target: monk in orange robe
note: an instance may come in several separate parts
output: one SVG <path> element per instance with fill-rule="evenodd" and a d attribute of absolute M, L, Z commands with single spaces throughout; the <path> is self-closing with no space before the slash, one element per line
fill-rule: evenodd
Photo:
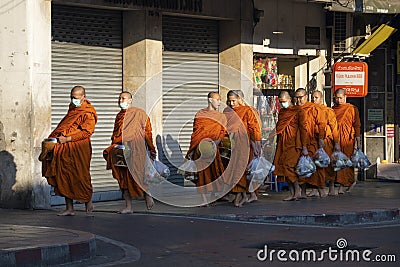
<path fill-rule="evenodd" d="M 248 185 L 245 171 L 248 164 L 253 158 L 261 155 L 261 130 L 258 122 L 259 120 L 250 106 L 242 106 L 239 101 L 240 97 L 234 90 L 230 90 L 227 94 L 227 101 L 228 107 L 224 111 L 224 113 L 227 118 L 227 131 L 231 138 L 232 150 L 229 164 L 224 174 L 229 180 L 227 183 L 234 184 L 232 191 L 236 196 L 233 204 L 238 207 L 242 206 L 248 200 L 246 192 Z"/>
<path fill-rule="evenodd" d="M 250 107 L 256 118 L 259 126 L 261 132 L 261 126 L 262 124 L 260 115 L 259 111 L 253 106 L 249 105 L 248 106 L 245 100 L 244 94 L 242 90 L 234 90 L 237 94 L 239 97 L 239 105 L 243 106 L 247 106 Z M 255 190 L 251 192 L 250 192 L 249 188 L 250 184 L 249 182 L 247 188 L 247 193 L 250 193 L 250 197 L 248 198 L 247 202 L 251 203 L 252 202 L 258 200 L 258 189 Z M 254 188 L 258 188 L 258 185 L 253 185 Z"/>
<path fill-rule="evenodd" d="M 278 99 L 282 107 L 278 115 L 278 120 L 276 126 L 275 133 L 277 136 L 277 144 L 274 161 L 275 168 L 274 173 L 277 177 L 277 179 L 285 181 L 289 184 L 290 196 L 284 199 L 284 201 L 288 201 L 297 200 L 300 196 L 300 189 L 298 183 L 298 176 L 295 170 L 295 168 L 301 155 L 308 155 L 306 135 L 306 128 L 305 113 L 300 107 L 292 105 L 291 98 L 287 91 L 282 91 L 279 95 Z M 274 136 L 272 132 L 268 140 L 272 140 Z"/>
<path fill-rule="evenodd" d="M 112 144 L 103 151 L 103 156 L 107 162 L 106 169 L 111 169 L 113 176 L 118 182 L 125 201 L 125 208 L 118 212 L 121 214 L 129 214 L 133 212 L 132 207 L 132 198 L 141 198 L 144 194 L 147 209 L 151 210 L 155 202 L 150 195 L 145 192 L 145 185 L 143 178 L 145 174 L 146 151 L 149 150 L 151 159 L 154 160 L 156 156 L 156 151 L 153 143 L 152 134 L 152 127 L 149 118 L 144 110 L 131 106 L 132 102 L 132 95 L 128 92 L 122 92 L 119 96 L 119 106 L 121 110 L 117 115 L 115 120 L 113 133 L 111 138 Z M 126 158 L 127 167 L 115 166 L 112 160 L 115 146 L 124 144 L 125 148 L 131 150 L 132 156 Z"/>
<path fill-rule="evenodd" d="M 317 105 L 308 101 L 308 96 L 306 90 L 302 88 L 300 88 L 295 91 L 296 105 L 297 105 L 304 110 L 305 114 L 307 130 L 307 148 L 311 158 L 318 148 L 323 148 L 324 146 L 325 130 L 327 122 L 326 121 L 325 112 Z M 317 171 L 308 178 L 300 178 L 299 183 L 301 186 L 301 198 L 306 198 L 306 184 L 310 185 L 317 188 L 321 197 L 327 196 L 326 195 L 323 190 L 325 186 L 325 171 L 321 168 L 317 167 Z"/>
<path fill-rule="evenodd" d="M 349 103 L 346 103 L 346 91 L 343 89 L 337 89 L 334 94 L 334 103 L 333 109 L 336 115 L 338 125 L 339 139 L 341 150 L 346 156 L 350 158 L 354 151 L 354 149 L 360 149 L 361 147 L 360 131 L 361 125 L 359 113 L 358 109 L 353 105 Z M 356 181 L 354 175 L 354 168 L 350 167 L 339 171 L 336 174 L 336 182 L 340 184 L 338 192 L 340 194 L 344 194 L 344 186 L 348 187 L 346 191 L 350 192 L 355 185 Z"/>
<path fill-rule="evenodd" d="M 202 206 L 206 206 L 209 202 L 206 196 L 207 193 L 211 193 L 211 202 L 215 200 L 215 193 L 222 191 L 223 182 L 216 179 L 220 178 L 224 171 L 224 167 L 220 155 L 218 147 L 226 132 L 225 128 L 226 122 L 225 116 L 221 113 L 218 110 L 221 100 L 219 93 L 215 92 L 210 92 L 207 96 L 208 102 L 208 106 L 198 111 L 195 116 L 193 126 L 193 132 L 191 136 L 191 140 L 189 149 L 185 158 L 195 160 L 198 171 L 198 178 L 195 182 L 198 191 L 202 196 Z M 215 153 L 202 153 L 199 145 L 203 142 L 214 142 L 214 144 L 208 144 L 210 148 L 213 145 L 215 149 Z"/>
<path fill-rule="evenodd" d="M 336 116 L 332 108 L 328 107 L 323 104 L 323 97 L 322 92 L 318 91 L 314 91 L 312 95 L 312 102 L 319 105 L 324 111 L 327 119 L 326 134 L 324 141 L 324 149 L 329 156 L 335 151 L 340 151 L 338 128 Z M 328 195 L 332 196 L 336 195 L 334 188 L 334 182 L 336 177 L 336 173 L 334 170 L 332 165 L 330 165 L 326 168 L 324 168 L 325 172 L 325 177 L 326 181 L 329 181 L 329 190 Z M 315 192 L 310 195 L 316 195 L 317 193 Z"/>
<path fill-rule="evenodd" d="M 87 212 L 93 211 L 92 198 L 92 188 L 90 170 L 90 164 L 92 151 L 90 137 L 93 134 L 98 117 L 94 108 L 86 98 L 85 89 L 81 86 L 75 86 L 70 92 L 71 101 L 68 112 L 55 129 L 49 136 L 49 138 L 57 138 L 57 143 L 54 148 L 52 161 L 48 162 L 47 160 L 42 161 L 43 167 L 42 172 L 47 179 L 48 183 L 53 186 L 56 194 L 65 198 L 66 205 L 66 209 L 57 215 L 64 216 L 74 216 L 73 200 L 77 200 L 85 203 Z"/>

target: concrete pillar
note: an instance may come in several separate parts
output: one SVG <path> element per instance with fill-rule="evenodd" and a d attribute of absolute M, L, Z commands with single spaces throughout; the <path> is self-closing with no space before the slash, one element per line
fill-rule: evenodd
<path fill-rule="evenodd" d="M 144 109 L 150 117 L 152 123 L 154 136 L 162 133 L 162 82 L 161 78 L 162 64 L 162 19 L 160 13 L 153 11 L 138 10 L 136 11 L 128 11 L 123 13 L 123 34 L 124 38 L 123 43 L 123 89 L 134 93 L 134 105 Z"/>
<path fill-rule="evenodd" d="M 219 60 L 222 65 L 220 69 L 221 95 L 225 103 L 227 91 L 233 89 L 240 89 L 244 92 L 246 100 L 249 104 L 252 104 L 253 89 L 252 80 L 253 54 L 253 19 L 253 8 L 251 1 L 242 0 L 232 1 L 232 5 L 231 8 L 236 8 L 241 10 L 241 17 L 234 20 L 220 21 L 220 55 Z"/>
<path fill-rule="evenodd" d="M 50 189 L 45 178 L 41 178 L 41 165 L 38 159 L 42 139 L 50 133 L 51 95 L 51 1 L 44 0 L 28 1 L 15 1 L 6 1 L 0 5 L 0 207 L 25 208 L 43 208 L 50 207 Z"/>

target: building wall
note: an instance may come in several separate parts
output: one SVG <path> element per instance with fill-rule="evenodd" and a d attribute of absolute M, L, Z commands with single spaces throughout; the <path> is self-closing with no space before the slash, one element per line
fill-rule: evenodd
<path fill-rule="evenodd" d="M 0 135 L 0 207 L 27 208 L 34 206 L 39 207 L 48 206 L 50 192 L 45 179 L 40 176 L 40 163 L 37 159 L 40 152 L 41 140 L 49 134 L 50 128 L 51 101 L 50 86 L 50 1 L 39 0 L 37 1 L 9 1 L 4 5 L 0 6 Z"/>
<path fill-rule="evenodd" d="M 41 150 L 41 142 L 51 131 L 51 3 L 76 4 L 82 6 L 97 8 L 116 8 L 124 10 L 124 50 L 123 89 L 134 92 L 147 81 L 151 80 L 136 97 L 135 103 L 147 111 L 152 110 L 151 117 L 155 136 L 162 131 L 162 112 L 161 101 L 156 100 L 162 97 L 161 77 L 159 73 L 162 69 L 162 15 L 187 15 L 196 17 L 220 20 L 221 31 L 220 40 L 220 62 L 240 73 L 232 82 L 228 73 L 220 73 L 220 79 L 228 85 L 226 89 L 243 89 L 250 103 L 252 95 L 252 89 L 250 81 L 252 66 L 252 2 L 248 0 L 202 0 L 202 11 L 170 10 L 159 10 L 126 4 L 115 4 L 119 1 L 95 0 L 37 0 L 33 1 L 9 1 L 0 7 L 0 177 L 0 207 L 25 208 L 50 208 L 50 187 L 41 175 L 41 163 L 37 160 Z M 127 64 L 134 61 L 139 64 Z M 152 106 L 157 101 L 157 107 Z"/>
<path fill-rule="evenodd" d="M 269 47 L 283 49 L 293 49 L 295 54 L 301 49 L 326 49 L 325 34 L 325 13 L 322 4 L 308 3 L 307 0 L 271 0 L 267 1 L 259 0 L 255 0 L 255 7 L 258 9 L 264 10 L 264 16 L 261 18 L 254 31 L 254 44 L 262 45 L 264 39 L 269 39 L 270 43 Z M 320 45 L 305 45 L 305 26 L 312 27 L 320 27 L 321 31 L 320 30 L 321 41 Z M 274 31 L 283 32 L 280 34 L 273 34 Z"/>

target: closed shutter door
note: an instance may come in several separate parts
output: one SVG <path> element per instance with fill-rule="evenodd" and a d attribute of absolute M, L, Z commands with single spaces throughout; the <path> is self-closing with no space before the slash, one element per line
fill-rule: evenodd
<path fill-rule="evenodd" d="M 168 149 L 166 154 L 169 156 L 169 161 L 176 166 L 182 164 L 182 158 L 186 153 L 190 144 L 190 138 L 192 131 L 193 119 L 197 111 L 207 106 L 207 94 L 211 91 L 219 91 L 219 74 L 218 59 L 219 55 L 218 26 L 218 21 L 188 18 L 164 16 L 163 21 L 163 99 L 163 130 L 164 142 Z M 181 183 L 181 177 L 175 177 L 173 174 L 170 178 L 171 182 Z"/>
<path fill-rule="evenodd" d="M 67 112 L 71 88 L 76 85 L 81 85 L 85 87 L 87 97 L 95 107 L 98 115 L 98 120 L 94 133 L 91 138 L 93 148 L 91 166 L 91 173 L 94 192 L 115 191 L 119 189 L 118 184 L 109 171 L 105 170 L 105 161 L 102 157 L 102 150 L 110 145 L 115 116 L 118 112 L 117 99 L 118 95 L 122 90 L 122 12 L 106 10 L 61 6 L 53 5 L 52 10 L 52 112 L 51 120 L 53 130 Z M 107 198 L 96 194 L 93 198 L 97 200 Z"/>

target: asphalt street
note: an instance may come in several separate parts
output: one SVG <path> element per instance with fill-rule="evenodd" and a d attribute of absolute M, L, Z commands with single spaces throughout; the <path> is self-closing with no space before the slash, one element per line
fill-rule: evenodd
<path fill-rule="evenodd" d="M 55 210 L 0 210 L 0 223 L 55 227 L 84 231 L 97 235 L 97 256 L 90 260 L 59 266 L 172 266 L 176 267 L 185 266 L 322 266 L 335 266 L 339 264 L 349 266 L 397 266 L 400 259 L 400 225 L 396 222 L 381 224 L 356 225 L 335 227 L 317 226 L 270 224 L 230 221 L 223 221 L 212 219 L 199 219 L 180 216 L 153 214 L 140 214 L 120 215 L 113 212 L 94 212 L 92 216 L 87 216 L 84 212 L 80 212 L 74 217 L 61 217 L 55 216 Z M 337 249 L 335 262 L 332 254 L 330 259 L 326 253 L 323 261 L 310 260 L 300 261 L 291 260 L 286 253 L 286 263 L 277 258 L 277 252 L 263 262 L 258 259 L 257 252 L 262 260 L 266 246 L 268 254 L 272 250 L 286 250 L 286 252 L 308 250 L 316 251 L 317 257 L 324 250 Z M 358 261 L 340 259 L 340 251 L 336 245 L 339 239 L 347 243 L 345 248 L 355 250 L 361 253 L 367 250 L 373 251 L 368 259 L 374 260 L 376 255 L 385 257 L 393 261 L 392 256 L 396 257 L 397 262 L 367 262 L 362 258 Z"/>

